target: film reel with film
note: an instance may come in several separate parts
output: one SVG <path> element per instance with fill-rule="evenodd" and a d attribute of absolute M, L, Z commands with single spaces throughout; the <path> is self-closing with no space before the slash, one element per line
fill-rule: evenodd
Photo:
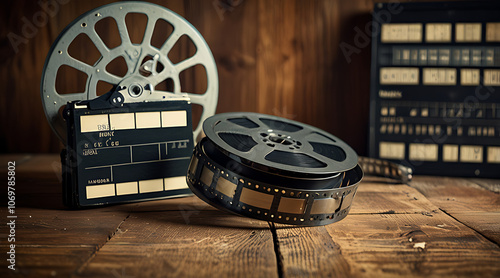
<path fill-rule="evenodd" d="M 202 123 L 205 119 L 215 113 L 218 96 L 218 80 L 216 64 L 208 45 L 198 31 L 185 19 L 173 12 L 159 5 L 142 2 L 117 2 L 94 9 L 82 15 L 71 23 L 61 32 L 48 53 L 43 70 L 41 85 L 41 96 L 46 116 L 52 129 L 63 142 L 66 140 L 66 125 L 61 115 L 61 108 L 70 102 L 94 99 L 98 97 L 97 87 L 100 80 L 115 86 L 127 88 L 127 92 L 123 94 L 127 102 L 143 102 L 168 99 L 183 96 L 188 97 L 191 103 L 202 106 L 202 111 L 198 122 Z M 86 76 L 84 92 L 61 92 L 56 89 L 56 85 L 59 71 L 63 66 L 67 66 Z M 204 67 L 206 74 L 206 92 L 184 92 L 181 86 L 180 76 L 182 72 L 196 65 L 200 65 Z M 89 64 L 75 57 L 69 53 L 70 47 L 80 35 L 86 35 L 101 56 L 93 63 Z M 126 20 L 128 14 L 140 14 L 147 17 L 147 22 L 141 42 L 137 43 L 132 42 Z M 194 55 L 176 63 L 172 62 L 169 58 L 169 53 L 182 36 L 187 37 L 192 43 L 196 51 Z M 116 27 L 121 43 L 110 47 L 107 38 L 101 36 L 96 30 L 96 26 L 103 22 L 109 23 L 110 18 Z M 160 46 L 152 44 L 152 39 L 156 24 L 161 21 L 166 22 L 173 28 L 172 32 Z M 126 72 L 123 76 L 118 76 L 108 71 L 107 67 L 117 59 L 125 60 Z M 171 82 L 171 91 L 159 91 L 154 88 L 166 81 Z M 194 138 L 198 137 L 201 131 L 201 123 L 194 131 Z"/>
<path fill-rule="evenodd" d="M 187 175 L 188 185 L 195 194 L 206 202 L 217 208 L 252 218 L 286 224 L 312 226 L 329 224 L 341 220 L 348 214 L 359 183 L 364 175 L 358 163 L 358 157 L 352 148 L 338 138 L 320 129 L 298 122 L 274 116 L 254 113 L 226 113 L 213 116 L 204 121 L 203 128 L 206 135 L 195 148 Z"/>

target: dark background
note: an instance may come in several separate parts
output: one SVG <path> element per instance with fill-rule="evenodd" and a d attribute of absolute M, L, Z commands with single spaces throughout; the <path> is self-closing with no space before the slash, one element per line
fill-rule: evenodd
<path fill-rule="evenodd" d="M 217 113 L 236 111 L 248 111 L 276 115 L 314 125 L 343 139 L 362 155 L 367 154 L 370 60 L 371 47 L 368 41 L 363 45 L 358 44 L 357 52 L 346 58 L 340 47 L 341 43 L 355 46 L 356 28 L 364 32 L 366 26 L 371 20 L 371 13 L 375 1 L 365 0 L 334 1 L 330 0 L 307 1 L 297 0 L 270 1 L 264 0 L 177 0 L 173 1 L 150 1 L 166 7 L 181 15 L 196 27 L 205 39 L 213 52 L 218 68 L 220 92 Z M 1 132 L 0 153 L 36 153 L 59 152 L 62 145 L 50 128 L 43 111 L 40 95 L 40 81 L 45 58 L 51 45 L 63 28 L 82 13 L 113 1 L 41 0 L 41 4 L 49 1 L 58 6 L 58 11 L 48 17 L 47 23 L 40 27 L 15 49 L 7 37 L 10 32 L 21 36 L 25 21 L 33 22 L 34 15 L 43 10 L 38 1 L 3 1 L 0 5 L 1 34 L 0 63 L 0 82 L 3 91 L 0 98 Z M 61 86 L 71 85 L 76 82 L 69 76 Z M 199 77 L 194 76 L 187 82 L 195 82 Z M 189 51 L 187 46 L 178 52 Z"/>

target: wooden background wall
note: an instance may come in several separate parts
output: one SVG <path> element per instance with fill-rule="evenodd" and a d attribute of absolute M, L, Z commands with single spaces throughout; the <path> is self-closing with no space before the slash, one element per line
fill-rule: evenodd
<path fill-rule="evenodd" d="M 353 54 L 349 63 L 339 47 L 341 41 L 354 46 L 355 26 L 363 30 L 370 19 L 374 0 L 321 0 L 313 1 L 291 0 L 181 0 L 163 1 L 153 1 L 170 9 L 184 17 L 198 29 L 212 50 L 218 67 L 220 88 L 217 112 L 248 111 L 277 115 L 313 125 L 332 133 L 349 143 L 359 154 L 366 154 L 369 103 L 370 45 Z M 7 35 L 12 32 L 21 36 L 25 20 L 33 22 L 33 16 L 43 10 L 37 1 L 18 0 L 14 1 L 3 1 L 0 5 L 1 38 L 0 51 L 0 82 L 2 89 L 0 100 L 1 132 L 0 153 L 21 152 L 25 153 L 50 152 L 60 152 L 61 145 L 46 121 L 40 98 L 39 87 L 44 61 L 52 43 L 65 26 L 82 13 L 112 1 L 39 0 L 45 2 L 57 3 L 58 11 L 22 43 L 16 53 Z"/>

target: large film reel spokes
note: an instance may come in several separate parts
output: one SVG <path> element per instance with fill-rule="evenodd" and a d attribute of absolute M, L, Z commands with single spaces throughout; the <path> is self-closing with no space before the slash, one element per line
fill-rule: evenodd
<path fill-rule="evenodd" d="M 250 166 L 265 169 L 269 168 L 288 173 L 298 173 L 308 175 L 330 175 L 346 171 L 355 167 L 358 160 L 356 153 L 345 143 L 336 137 L 315 127 L 278 117 L 253 113 L 230 113 L 215 115 L 204 122 L 204 131 L 209 139 L 231 156 L 235 156 L 244 163 L 251 162 Z"/>
<path fill-rule="evenodd" d="M 173 12 L 165 8 L 154 4 L 140 2 L 120 2 L 97 8 L 82 15 L 65 28 L 52 46 L 45 63 L 41 85 L 41 94 L 45 112 L 51 126 L 60 139 L 64 141 L 66 136 L 64 120 L 59 116 L 59 111 L 68 101 L 89 100 L 98 97 L 97 87 L 100 80 L 110 84 L 128 87 L 135 86 L 152 94 L 161 93 L 169 97 L 175 97 L 186 95 L 191 99 L 191 103 L 200 105 L 203 109 L 199 122 L 203 122 L 206 118 L 215 113 L 218 95 L 218 85 L 217 70 L 213 56 L 207 44 L 197 30 L 187 21 Z M 86 75 L 85 91 L 76 93 L 57 92 L 56 83 L 58 71 L 62 66 L 68 66 Z M 68 50 L 72 42 L 81 34 L 85 34 L 102 56 L 92 65 L 71 56 Z M 182 72 L 198 65 L 204 66 L 207 84 L 205 92 L 184 92 L 181 86 L 180 76 Z M 110 49 L 103 39 L 96 30 L 96 26 L 102 19 L 114 18 L 122 44 Z M 127 26 L 126 17 L 130 13 L 145 14 L 147 21 L 142 42 L 136 45 L 132 41 Z M 187 36 L 196 49 L 194 55 L 183 60 L 173 63 L 168 56 L 173 47 L 182 36 Z M 159 48 L 152 45 L 151 41 L 156 24 L 160 19 L 167 22 L 173 27 L 173 31 Z M 123 78 L 108 71 L 107 66 L 119 57 L 123 57 L 128 68 Z M 155 90 L 155 86 L 167 80 L 172 80 L 172 89 L 168 92 L 162 92 Z M 194 131 L 194 138 L 197 138 L 202 128 L 200 123 Z M 156 64 L 162 64 L 161 70 L 157 71 Z M 147 75 L 140 73 L 146 71 Z"/>

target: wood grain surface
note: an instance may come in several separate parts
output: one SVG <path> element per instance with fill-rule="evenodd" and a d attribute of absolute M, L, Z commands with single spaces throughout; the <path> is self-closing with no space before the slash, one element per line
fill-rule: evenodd
<path fill-rule="evenodd" d="M 486 210 L 479 210 L 475 220 L 469 218 L 470 223 L 463 223 L 460 215 L 470 213 L 465 207 L 452 213 L 444 212 L 440 206 L 418 191 L 421 178 L 417 177 L 410 187 L 403 184 L 386 184 L 380 179 L 367 178 L 360 186 L 350 214 L 345 220 L 325 227 L 305 228 L 277 228 L 278 242 L 284 260 L 283 267 L 284 276 L 323 275 L 331 276 L 402 277 L 430 277 L 455 276 L 470 277 L 493 276 L 499 273 L 497 266 L 500 256 L 499 242 L 494 242 L 472 227 L 481 226 L 484 216 L 488 216 L 492 211 L 500 212 L 499 194 L 492 194 L 492 199 L 496 199 L 496 204 L 485 205 Z M 429 184 L 436 185 L 447 179 L 438 177 L 425 177 Z M 443 183 L 450 193 L 456 188 L 454 183 Z M 492 232 L 498 233 L 499 227 L 492 227 Z M 333 265 L 340 260 L 344 262 L 339 266 Z M 341 254 L 340 259 L 331 261 L 330 257 L 337 258 Z M 458 178 L 457 182 L 467 182 Z"/>
<path fill-rule="evenodd" d="M 496 244 L 500 244 L 500 196 L 498 191 L 500 188 L 499 182 L 494 180 L 477 180 L 479 179 L 466 180 L 458 178 L 441 178 L 438 183 L 433 177 L 423 177 L 415 180 L 412 185 L 419 189 L 426 198 L 438 206 L 445 213 L 450 215 L 466 225 L 471 227 Z"/>
<path fill-rule="evenodd" d="M 311 124 L 334 134 L 347 142 L 360 154 L 366 153 L 369 93 L 370 46 L 351 56 L 349 63 L 339 47 L 341 41 L 353 45 L 355 27 L 363 29 L 371 19 L 370 14 L 374 1 L 355 0 L 351 1 L 329 0 L 310 1 L 222 0 L 178 0 L 166 1 L 156 0 L 151 2 L 164 6 L 184 17 L 198 29 L 212 50 L 218 67 L 220 90 L 217 112 L 247 111 L 276 115 Z M 61 145 L 49 126 L 44 114 L 40 97 L 40 84 L 43 66 L 50 47 L 63 28 L 82 13 L 113 1 L 109 0 L 100 1 L 48 0 L 34 1 L 20 0 L 16 1 L 2 1 L 0 5 L 0 82 L 3 86 L 3 92 L 0 98 L 0 116 L 2 120 L 0 127 L 0 153 L 36 153 L 59 152 Z M 197 72 L 187 76 L 184 82 L 186 86 L 195 87 L 206 82 Z M 59 82 L 63 88 L 83 83 L 74 76 L 68 75 Z M 47 15 L 39 3 L 52 3 L 54 11 Z M 140 33 L 141 24 L 129 25 L 131 34 Z M 114 37 L 108 29 L 104 28 L 103 33 L 112 41 Z M 83 49 L 80 54 L 90 54 L 90 49 Z M 33 28 L 29 28 L 36 20 L 41 22 Z M 188 49 L 180 49 L 177 54 L 184 53 Z"/>
<path fill-rule="evenodd" d="M 444 277 L 498 277 L 500 273 L 499 221 L 500 199 L 497 180 L 487 180 L 418 176 L 408 185 L 395 183 L 384 178 L 366 177 L 360 185 L 350 213 L 345 220 L 323 227 L 296 227 L 285 225 L 275 225 L 218 211 L 195 197 L 180 198 L 79 210 L 68 210 L 62 206 L 59 159 L 57 155 L 0 155 L 0 165 L 6 165 L 8 161 L 16 161 L 16 272 L 7 269 L 7 261 L 2 259 L 0 265 L 0 277 L 184 277 L 225 276 L 252 277 Z M 5 255 L 9 247 L 6 241 L 7 228 L 2 224 L 0 250 Z M 7 215 L 6 199 L 1 199 L 0 215 Z M 6 169 L 0 169 L 0 176 L 6 176 Z"/>

